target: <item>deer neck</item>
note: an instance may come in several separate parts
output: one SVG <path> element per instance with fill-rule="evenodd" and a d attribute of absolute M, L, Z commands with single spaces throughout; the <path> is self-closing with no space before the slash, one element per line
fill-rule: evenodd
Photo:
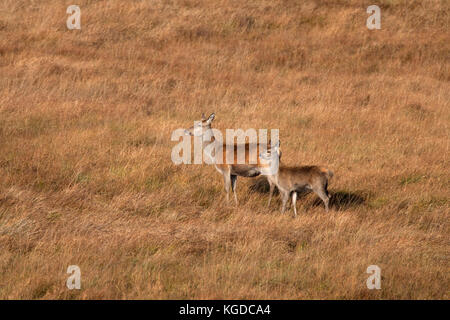
<path fill-rule="evenodd" d="M 204 151 L 206 156 L 208 156 L 212 162 L 215 162 L 215 154 L 216 140 L 214 136 L 213 130 L 209 127 L 204 133 L 202 137 L 202 148 Z M 208 150 L 207 152 L 206 148 L 213 143 L 214 147 L 214 148 Z"/>
<path fill-rule="evenodd" d="M 213 132 L 214 131 L 210 128 L 208 128 L 204 133 L 202 136 L 202 144 L 203 148 L 207 146 L 212 143 L 215 143 L 215 138 Z"/>

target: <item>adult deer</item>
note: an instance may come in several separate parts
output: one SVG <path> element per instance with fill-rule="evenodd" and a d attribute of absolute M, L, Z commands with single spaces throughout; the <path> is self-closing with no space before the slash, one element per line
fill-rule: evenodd
<path fill-rule="evenodd" d="M 261 174 L 262 170 L 269 170 L 271 164 L 266 162 L 263 164 L 257 155 L 270 149 L 270 141 L 267 143 L 244 143 L 238 144 L 234 142 L 234 137 L 232 144 L 226 144 L 220 139 L 216 139 L 211 124 L 215 117 L 213 112 L 207 119 L 203 114 L 201 121 L 196 122 L 194 126 L 185 130 L 185 134 L 196 137 L 201 137 L 202 147 L 203 152 L 211 161 L 219 173 L 223 174 L 227 202 L 229 202 L 229 195 L 230 187 L 233 192 L 236 205 L 238 205 L 236 190 L 237 176 L 247 177 L 255 177 Z M 244 152 L 245 157 L 243 160 L 238 158 L 238 153 Z M 255 155 L 254 160 L 255 163 L 251 163 L 250 157 L 253 153 Z"/>

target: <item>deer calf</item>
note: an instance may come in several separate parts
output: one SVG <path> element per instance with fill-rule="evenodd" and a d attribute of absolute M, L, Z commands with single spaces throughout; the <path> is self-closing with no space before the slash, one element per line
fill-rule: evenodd
<path fill-rule="evenodd" d="M 324 202 L 326 211 L 329 211 L 329 202 L 330 196 L 327 189 L 329 179 L 333 176 L 333 172 L 324 167 L 318 166 L 311 166 L 289 167 L 278 164 L 280 160 L 279 144 L 272 148 L 272 152 L 266 152 L 266 154 L 260 154 L 259 157 L 264 160 L 269 161 L 273 164 L 275 161 L 275 166 L 279 169 L 274 173 L 260 173 L 266 175 L 270 186 L 270 192 L 268 206 L 270 206 L 270 204 L 275 184 L 282 195 L 282 204 L 281 213 L 285 212 L 287 202 L 289 199 L 290 194 L 292 194 L 292 204 L 294 208 L 294 214 L 297 216 L 296 204 L 298 192 L 307 192 L 314 191 L 322 200 Z"/>

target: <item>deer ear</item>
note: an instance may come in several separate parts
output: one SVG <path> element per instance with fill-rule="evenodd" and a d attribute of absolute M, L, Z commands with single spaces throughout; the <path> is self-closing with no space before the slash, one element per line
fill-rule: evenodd
<path fill-rule="evenodd" d="M 215 113 L 212 113 L 209 117 L 207 121 L 208 124 L 212 122 L 213 121 L 215 117 Z"/>
<path fill-rule="evenodd" d="M 273 145 L 272 149 L 274 150 L 278 150 L 280 148 L 280 144 L 281 144 L 280 140 L 278 140 L 275 145 Z"/>
<path fill-rule="evenodd" d="M 204 113 L 202 113 L 201 118 L 202 120 L 206 120 L 206 117 Z"/>
<path fill-rule="evenodd" d="M 271 156 L 269 156 L 269 152 L 268 154 L 267 150 L 265 154 L 261 153 L 259 155 L 260 158 L 264 160 L 271 160 Z"/>

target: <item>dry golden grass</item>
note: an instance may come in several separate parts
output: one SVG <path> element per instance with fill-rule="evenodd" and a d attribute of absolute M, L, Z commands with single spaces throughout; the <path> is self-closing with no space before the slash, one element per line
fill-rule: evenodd
<path fill-rule="evenodd" d="M 271 1 L 158 0 L 154 1 L 80 1 L 82 30 L 66 30 L 66 9 L 73 1 L 34 1 L 2 0 L 0 10 L 0 297 L 28 299 L 221 298 L 330 299 L 411 299 L 449 298 L 449 113 L 450 90 L 449 1 L 379 0 L 383 29 L 372 32 L 365 27 L 369 1 Z M 211 166 L 172 165 L 170 133 L 176 128 L 192 126 L 202 112 L 216 112 L 215 128 L 279 128 L 285 164 L 323 164 L 335 171 L 329 189 L 333 196 L 331 212 L 326 214 L 314 194 L 299 200 L 299 218 L 279 214 L 279 199 L 267 210 L 267 194 L 253 190 L 258 179 L 238 179 L 239 208 L 225 204 L 222 178 Z M 366 289 L 366 268 L 374 263 L 382 269 L 382 290 Z M 82 269 L 82 290 L 66 289 L 67 267 L 74 264 Z"/>

